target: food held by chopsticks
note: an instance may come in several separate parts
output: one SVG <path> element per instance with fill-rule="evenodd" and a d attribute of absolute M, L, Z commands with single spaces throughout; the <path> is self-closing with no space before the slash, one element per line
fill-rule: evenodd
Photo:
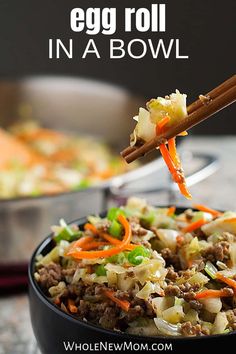
<path fill-rule="evenodd" d="M 229 333 L 236 329 L 236 310 L 235 306 L 236 284 L 236 213 L 229 211 L 223 213 L 203 205 L 196 205 L 196 209 L 179 210 L 172 206 L 168 208 L 155 207 L 140 199 L 131 196 L 126 204 L 118 208 L 114 207 L 110 208 L 105 216 L 88 216 L 86 224 L 80 225 L 67 225 L 64 220 L 60 220 L 60 225 L 52 227 L 53 234 L 50 249 L 37 256 L 34 276 L 36 281 L 48 299 L 62 310 L 78 319 L 109 329 L 144 336 L 204 336 Z"/>
<path fill-rule="evenodd" d="M 159 97 L 150 101 L 146 104 L 147 109 L 140 108 L 138 116 L 134 117 L 137 123 L 133 133 L 131 135 L 131 146 L 139 145 L 152 139 L 158 134 L 161 134 L 168 130 L 171 125 L 178 123 L 187 117 L 186 94 L 181 94 L 177 89 L 176 92 L 164 98 Z M 169 139 L 167 144 L 160 144 L 159 148 L 163 158 L 172 176 L 174 182 L 177 183 L 181 192 L 186 198 L 190 199 L 191 195 L 187 188 L 183 170 L 181 164 L 180 159 L 177 153 L 176 147 L 175 136 L 174 138 Z M 186 135 L 186 132 L 182 132 L 182 135 Z"/>
<path fill-rule="evenodd" d="M 162 155 L 167 165 L 175 183 L 177 183 L 181 192 L 189 200 L 191 196 L 187 188 L 182 167 L 176 150 L 175 139 L 177 135 L 187 135 L 186 131 L 236 101 L 236 74 L 205 95 L 200 95 L 198 99 L 189 106 L 186 106 L 186 95 L 182 94 L 178 91 L 164 98 L 160 97 L 153 99 L 147 103 L 147 109 L 140 108 L 139 115 L 133 118 L 138 122 L 131 137 L 130 146 L 123 150 L 121 154 L 125 160 L 129 163 L 146 154 L 155 149 L 159 148 Z"/>

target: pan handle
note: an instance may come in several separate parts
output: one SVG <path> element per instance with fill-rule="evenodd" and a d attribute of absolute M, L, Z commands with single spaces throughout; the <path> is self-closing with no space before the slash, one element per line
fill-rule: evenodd
<path fill-rule="evenodd" d="M 115 187 L 111 187 L 107 193 L 108 200 L 120 203 L 124 201 L 128 197 L 132 195 L 145 193 L 145 194 L 161 192 L 166 191 L 169 195 L 169 199 L 172 201 L 175 194 L 178 188 L 176 184 L 171 182 L 171 179 L 169 185 L 165 187 L 156 186 L 152 187 L 144 186 L 144 188 L 131 188 L 129 183 L 120 185 Z M 192 186 L 204 180 L 213 174 L 218 170 L 219 166 L 219 160 L 217 156 L 210 154 L 202 153 L 191 153 L 191 160 L 201 160 L 201 166 L 199 167 L 192 173 L 186 177 L 186 182 L 188 187 Z"/>

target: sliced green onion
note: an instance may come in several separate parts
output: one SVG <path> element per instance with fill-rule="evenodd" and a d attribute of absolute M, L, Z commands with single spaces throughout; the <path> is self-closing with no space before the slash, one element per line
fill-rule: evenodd
<path fill-rule="evenodd" d="M 134 265 L 138 265 L 142 263 L 144 259 L 150 257 L 150 251 L 146 248 L 142 246 L 139 246 L 137 247 L 129 253 L 127 258 L 128 258 L 129 263 L 133 264 Z"/>
<path fill-rule="evenodd" d="M 122 264 L 126 262 L 127 262 L 126 253 L 122 252 L 119 252 L 121 253 L 112 256 L 106 259 L 106 263 L 113 263 Z"/>
<path fill-rule="evenodd" d="M 155 219 L 155 215 L 154 211 L 152 211 L 148 213 L 147 214 L 142 216 L 140 220 L 142 225 L 145 227 L 149 227 L 154 223 Z"/>
<path fill-rule="evenodd" d="M 123 229 L 122 225 L 118 222 L 119 221 L 113 220 L 111 225 L 108 230 L 109 234 L 110 234 L 116 238 L 120 238 L 122 234 Z"/>
<path fill-rule="evenodd" d="M 116 207 L 113 207 L 109 209 L 107 215 L 107 219 L 111 221 L 115 220 L 117 219 L 119 215 L 124 215 L 125 217 L 125 213 L 124 210 L 121 209 Z"/>
<path fill-rule="evenodd" d="M 67 224 L 64 219 L 61 219 L 60 222 L 61 229 L 54 237 L 54 239 L 57 243 L 61 241 L 61 240 L 65 240 L 71 242 L 77 239 L 82 235 L 81 231 L 75 231 L 68 225 Z"/>
<path fill-rule="evenodd" d="M 207 262 L 204 269 L 207 274 L 213 279 L 217 278 L 216 277 L 216 274 L 218 271 L 216 267 L 209 261 L 207 261 Z"/>
<path fill-rule="evenodd" d="M 104 264 L 99 264 L 101 265 L 97 265 L 96 268 L 95 272 L 97 276 L 105 276 L 107 272 L 105 268 Z"/>

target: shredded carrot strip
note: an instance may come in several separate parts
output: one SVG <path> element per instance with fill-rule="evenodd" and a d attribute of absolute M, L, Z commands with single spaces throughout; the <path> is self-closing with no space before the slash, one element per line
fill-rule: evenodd
<path fill-rule="evenodd" d="M 173 206 L 169 208 L 167 212 L 167 216 L 171 216 L 175 213 L 176 209 L 176 208 L 177 207 Z"/>
<path fill-rule="evenodd" d="M 179 188 L 180 191 L 182 195 L 183 195 L 188 199 L 192 199 L 192 195 L 190 193 L 187 188 L 187 186 L 185 182 L 178 184 Z"/>
<path fill-rule="evenodd" d="M 165 144 L 163 144 L 159 146 L 160 151 L 165 162 L 173 178 L 174 182 L 178 183 L 182 183 L 183 181 L 181 174 L 178 172 L 174 164 L 173 160 L 172 160 L 168 150 Z"/>
<path fill-rule="evenodd" d="M 74 250 L 74 249 L 79 248 L 81 248 L 90 242 L 94 240 L 94 237 L 90 236 L 85 236 L 81 238 L 73 243 L 72 244 L 66 254 L 68 256 L 75 251 Z"/>
<path fill-rule="evenodd" d="M 169 123 L 170 119 L 170 117 L 168 116 L 166 116 L 163 118 L 157 123 L 156 128 L 156 133 L 157 135 L 162 133 L 167 123 Z"/>
<path fill-rule="evenodd" d="M 97 228 L 93 225 L 89 223 L 87 223 L 84 225 L 84 229 L 87 230 L 89 230 L 90 231 L 96 235 L 98 232 Z"/>
<path fill-rule="evenodd" d="M 194 204 L 193 207 L 198 210 L 212 214 L 212 215 L 218 217 L 216 216 L 220 216 L 224 214 L 223 213 L 216 210 L 210 208 L 204 205 L 200 204 Z"/>
<path fill-rule="evenodd" d="M 215 290 L 209 289 L 198 293 L 195 295 L 195 299 L 213 298 L 226 297 L 233 296 L 229 293 L 223 289 L 219 290 Z"/>
<path fill-rule="evenodd" d="M 170 138 L 168 142 L 169 151 L 167 148 L 165 144 L 160 145 L 159 148 L 163 158 L 173 178 L 174 182 L 178 184 L 179 189 L 182 195 L 186 197 L 187 199 L 191 199 L 192 197 L 189 191 L 188 191 L 185 179 L 183 172 L 179 172 L 182 170 L 181 164 L 176 148 L 175 138 Z M 170 120 L 171 119 L 167 116 L 168 117 L 164 117 L 161 121 L 157 123 L 156 128 L 156 133 L 158 134 L 163 132 L 165 126 Z"/>
<path fill-rule="evenodd" d="M 198 220 L 194 222 L 193 222 L 186 227 L 182 230 L 184 233 L 191 232 L 199 228 L 206 223 L 205 219 L 200 219 Z"/>
<path fill-rule="evenodd" d="M 128 312 L 129 308 L 130 308 L 130 304 L 129 301 L 125 300 L 121 300 L 115 297 L 114 295 L 114 291 L 110 290 L 104 290 L 104 294 L 114 302 L 125 311 Z"/>
<path fill-rule="evenodd" d="M 92 242 L 91 242 L 87 244 L 82 247 L 82 250 L 86 251 L 95 249 L 101 246 L 109 245 L 109 243 L 108 242 L 94 241 Z"/>
<path fill-rule="evenodd" d="M 111 244 L 114 245 L 120 245 L 121 243 L 121 241 L 105 233 L 101 233 L 100 236 L 101 236 Z M 138 246 L 140 245 L 130 244 L 128 244 L 125 249 L 130 250 L 132 250 Z"/>
<path fill-rule="evenodd" d="M 70 299 L 68 299 L 68 308 L 71 313 L 77 313 L 78 310 L 76 306 L 75 307 L 75 303 L 74 300 Z"/>
<path fill-rule="evenodd" d="M 176 145 L 176 139 L 175 137 L 168 140 L 168 146 L 170 155 L 176 167 L 180 167 L 181 165 L 179 157 L 177 152 Z"/>
<path fill-rule="evenodd" d="M 220 273 L 216 273 L 216 277 L 219 281 L 220 280 L 228 285 L 234 289 L 235 295 L 236 293 L 236 281 L 232 279 L 227 277 Z"/>
<path fill-rule="evenodd" d="M 117 254 L 124 250 L 128 244 L 130 244 L 131 237 L 132 235 L 131 227 L 128 221 L 123 215 L 119 215 L 117 220 L 121 223 L 124 228 L 125 232 L 123 239 L 120 244 L 112 248 L 106 250 L 88 251 L 78 251 L 76 250 L 70 255 L 76 259 L 91 259 L 107 257 Z"/>

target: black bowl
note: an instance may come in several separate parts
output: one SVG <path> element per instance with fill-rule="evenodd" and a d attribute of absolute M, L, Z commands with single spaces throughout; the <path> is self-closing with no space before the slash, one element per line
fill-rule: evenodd
<path fill-rule="evenodd" d="M 34 279 L 35 257 L 40 254 L 47 254 L 53 246 L 52 235 L 49 235 L 36 249 L 31 259 L 29 266 L 29 297 L 31 320 L 33 330 L 42 354 L 63 354 L 68 352 L 75 353 L 85 352 L 112 353 L 119 351 L 126 353 L 143 352 L 156 353 L 160 352 L 200 354 L 200 352 L 213 351 L 213 346 L 217 346 L 218 350 L 226 350 L 232 348 L 236 340 L 236 333 L 234 332 L 222 335 L 218 335 L 198 337 L 166 337 L 162 336 L 148 337 L 133 335 L 104 329 L 100 327 L 86 322 L 64 312 L 47 299 L 37 283 Z M 86 222 L 85 218 L 73 222 L 81 226 Z M 177 212 L 182 212 L 187 208 L 178 208 Z"/>

